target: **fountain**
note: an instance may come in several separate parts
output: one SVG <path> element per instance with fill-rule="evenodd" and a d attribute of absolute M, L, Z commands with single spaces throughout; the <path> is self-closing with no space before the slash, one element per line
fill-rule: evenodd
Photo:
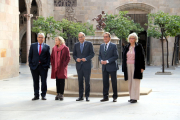
<path fill-rule="evenodd" d="M 102 72 L 101 65 L 98 59 L 100 45 L 105 42 L 103 40 L 103 35 L 104 31 L 103 29 L 106 25 L 104 22 L 106 18 L 105 15 L 104 11 L 101 12 L 103 13 L 99 15 L 95 18 L 92 20 L 96 20 L 98 23 L 98 25 L 96 27 L 95 36 L 86 36 L 86 41 L 89 41 L 93 43 L 94 50 L 95 54 L 94 58 L 92 60 L 93 67 L 91 71 L 90 84 L 90 97 L 103 97 L 103 89 Z M 66 78 L 65 89 L 64 96 L 78 97 L 79 93 L 78 94 L 79 89 L 78 84 L 78 79 L 77 75 L 69 75 L 67 80 Z M 124 76 L 117 73 L 117 84 L 118 96 L 127 96 L 129 95 L 128 90 L 128 82 L 126 81 L 124 81 Z M 115 37 L 117 36 L 112 35 L 111 38 L 111 42 L 117 44 L 119 43 L 119 38 Z M 140 90 L 141 95 L 146 95 L 151 92 L 151 89 L 141 89 L 141 92 Z M 48 89 L 47 93 L 56 95 L 56 87 Z M 111 78 L 110 79 L 109 95 L 111 96 L 113 94 L 111 82 Z"/>

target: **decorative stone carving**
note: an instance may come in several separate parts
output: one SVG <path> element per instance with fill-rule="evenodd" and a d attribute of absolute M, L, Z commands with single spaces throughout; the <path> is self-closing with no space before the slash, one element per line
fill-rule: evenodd
<path fill-rule="evenodd" d="M 77 5 L 77 0 L 54 0 L 54 6 L 59 7 L 76 7 Z"/>
<path fill-rule="evenodd" d="M 66 7 L 65 13 L 65 17 L 67 20 L 77 22 L 77 19 L 75 17 L 75 9 L 72 7 Z"/>

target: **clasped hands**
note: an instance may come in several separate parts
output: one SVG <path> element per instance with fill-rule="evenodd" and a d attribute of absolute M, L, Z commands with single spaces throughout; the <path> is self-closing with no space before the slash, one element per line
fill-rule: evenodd
<path fill-rule="evenodd" d="M 81 58 L 77 58 L 77 60 L 75 61 L 79 62 L 83 61 L 84 62 L 87 60 L 84 58 L 79 59 Z"/>
<path fill-rule="evenodd" d="M 101 64 L 106 65 L 107 63 L 106 59 L 104 62 L 102 59 Z"/>

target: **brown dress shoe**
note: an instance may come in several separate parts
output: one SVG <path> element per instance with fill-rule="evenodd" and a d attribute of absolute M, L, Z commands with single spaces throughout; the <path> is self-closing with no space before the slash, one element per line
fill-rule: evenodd
<path fill-rule="evenodd" d="M 104 98 L 100 100 L 102 102 L 109 101 L 109 98 Z"/>

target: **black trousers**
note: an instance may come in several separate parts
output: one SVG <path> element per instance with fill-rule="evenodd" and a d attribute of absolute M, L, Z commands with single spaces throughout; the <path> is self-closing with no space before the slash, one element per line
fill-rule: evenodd
<path fill-rule="evenodd" d="M 31 71 L 33 79 L 34 93 L 35 97 L 38 97 L 39 99 L 39 79 L 41 76 L 41 92 L 42 90 L 41 96 L 44 97 L 46 96 L 47 88 L 47 77 L 48 69 L 45 69 L 41 66 L 43 65 L 38 65 L 38 67 L 34 70 L 31 69 Z"/>
<path fill-rule="evenodd" d="M 83 98 L 84 86 L 84 77 L 85 79 L 85 97 L 89 97 L 90 91 L 90 81 L 91 69 L 84 69 L 83 66 L 83 64 L 79 70 L 77 70 L 78 76 L 79 90 L 79 97 L 82 98 Z"/>
<path fill-rule="evenodd" d="M 56 85 L 57 93 L 64 94 L 65 80 L 66 79 L 57 79 L 56 77 Z"/>
<path fill-rule="evenodd" d="M 109 74 L 111 77 L 111 79 L 113 91 L 113 98 L 117 98 L 118 97 L 117 92 L 117 71 L 109 72 L 105 69 L 103 72 L 103 94 L 104 98 L 109 98 Z"/>

